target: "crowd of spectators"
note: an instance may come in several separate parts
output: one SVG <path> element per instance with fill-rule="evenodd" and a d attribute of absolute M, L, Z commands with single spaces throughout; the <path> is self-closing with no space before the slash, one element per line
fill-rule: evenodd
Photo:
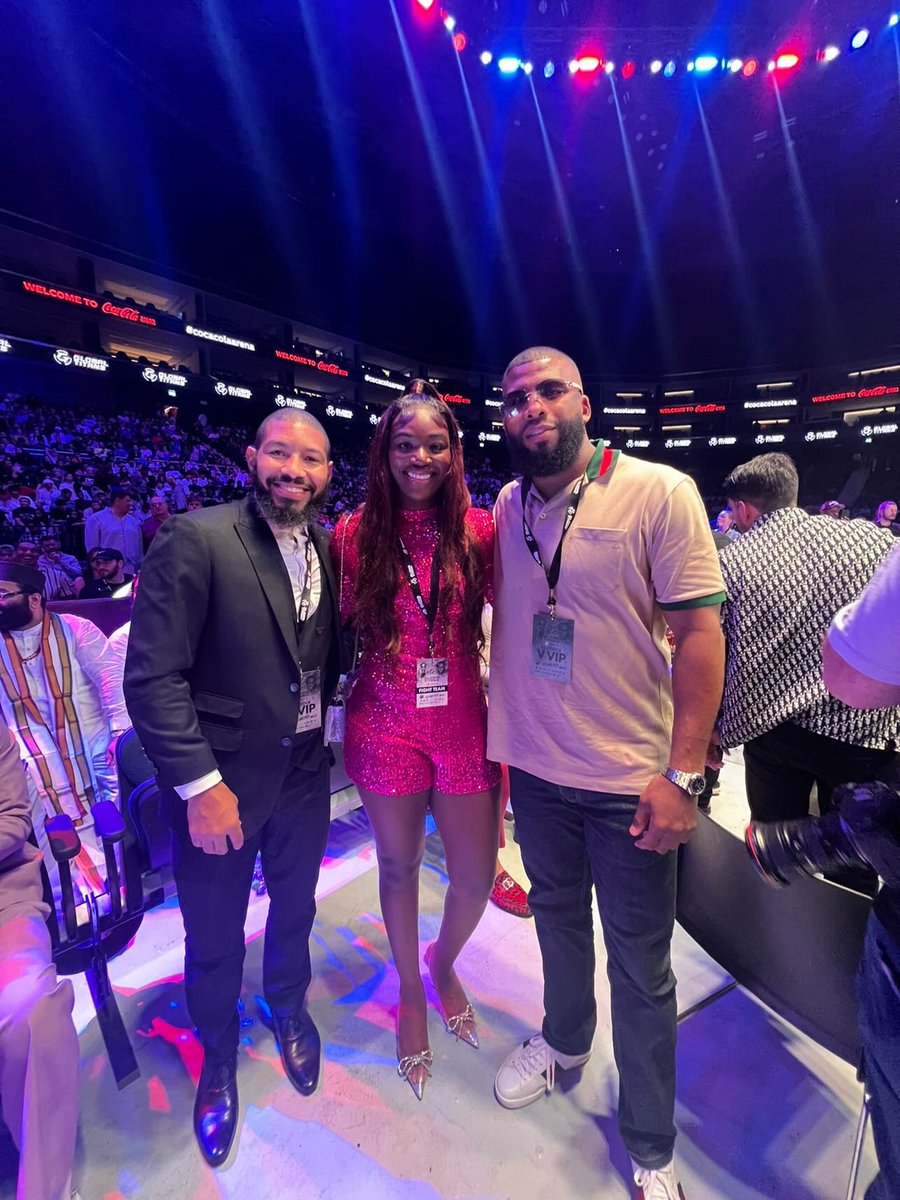
<path fill-rule="evenodd" d="M 10 394 L 0 400 L 0 561 L 14 559 L 38 566 L 48 578 L 48 599 L 111 595 L 112 585 L 134 575 L 155 532 L 170 514 L 240 499 L 250 484 L 243 453 L 253 434 L 249 426 L 214 425 L 203 415 L 189 432 L 180 426 L 173 415 L 150 415 L 133 411 L 102 412 L 45 403 L 36 397 Z M 337 465 L 323 521 L 330 526 L 363 500 L 366 481 L 366 448 L 361 446 L 336 446 Z M 490 508 L 505 479 L 490 462 L 472 456 L 468 471 L 474 505 Z"/>
<path fill-rule="evenodd" d="M 160 525 L 173 513 L 227 502 L 245 495 L 249 482 L 243 453 L 253 434 L 249 426 L 213 424 L 202 414 L 190 431 L 180 427 L 174 416 L 130 411 L 102 412 L 45 403 L 36 397 L 10 394 L 0 400 L 0 561 L 12 559 L 38 566 L 48 578 L 48 599 L 107 595 L 138 572 L 143 555 Z M 337 464 L 323 520 L 329 527 L 363 500 L 366 487 L 366 447 L 357 445 L 335 446 Z M 480 451 L 467 452 L 467 476 L 474 506 L 490 509 L 505 480 L 502 470 Z M 876 521 L 900 535 L 895 503 L 887 501 L 879 510 Z M 872 517 L 869 511 L 852 512 L 834 500 L 820 506 L 828 515 Z"/>

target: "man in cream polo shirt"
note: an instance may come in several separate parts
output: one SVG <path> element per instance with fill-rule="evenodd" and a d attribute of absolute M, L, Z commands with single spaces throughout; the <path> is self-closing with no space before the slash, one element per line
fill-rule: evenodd
<path fill-rule="evenodd" d="M 692 480 L 674 469 L 629 457 L 587 438 L 590 407 L 576 363 L 557 350 L 537 346 L 515 356 L 504 374 L 502 415 L 513 467 L 525 477 L 504 487 L 496 503 L 496 565 L 488 757 L 509 764 L 512 798 L 543 962 L 545 1015 L 542 1029 L 511 1054 L 496 1077 L 495 1095 L 506 1108 L 520 1108 L 552 1090 L 556 1070 L 578 1067 L 588 1060 L 596 1024 L 591 889 L 596 890 L 608 957 L 614 1051 L 619 1074 L 619 1127 L 632 1161 L 639 1200 L 683 1200 L 674 1165 L 675 981 L 669 958 L 675 908 L 676 846 L 688 840 L 696 824 L 696 797 L 703 789 L 706 746 L 722 693 L 724 649 L 718 620 L 724 585 L 703 505 Z M 664 632 L 672 628 L 678 646 L 673 671 Z"/>

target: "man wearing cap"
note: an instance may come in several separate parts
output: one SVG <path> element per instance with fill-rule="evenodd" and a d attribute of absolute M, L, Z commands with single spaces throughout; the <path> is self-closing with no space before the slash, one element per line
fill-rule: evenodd
<path fill-rule="evenodd" d="M 46 477 L 41 484 L 36 490 L 35 499 L 37 506 L 46 512 L 49 508 L 53 501 L 59 497 L 60 493 L 52 478 Z"/>
<path fill-rule="evenodd" d="M 116 549 L 122 552 L 125 571 L 134 574 L 139 569 L 143 555 L 143 542 L 140 522 L 132 513 L 132 498 L 124 488 L 112 487 L 109 494 L 110 502 L 108 507 L 86 517 L 85 530 L 85 547 L 87 552 L 99 547 Z"/>
<path fill-rule="evenodd" d="M 510 1054 L 495 1080 L 495 1095 L 502 1106 L 517 1110 L 552 1092 L 556 1071 L 582 1067 L 590 1057 L 597 1020 L 592 892 L 596 894 L 607 953 L 614 1055 L 619 1076 L 618 1122 L 641 1200 L 684 1200 L 674 1163 L 676 1000 L 669 953 L 675 913 L 676 849 L 695 828 L 706 746 L 721 695 L 724 652 L 718 612 L 725 590 L 703 504 L 691 479 L 668 466 L 643 461 L 587 439 L 591 410 L 576 363 L 556 349 L 535 346 L 514 357 L 503 377 L 501 411 L 511 460 L 524 479 L 506 485 L 495 503 L 495 571 L 488 756 L 509 764 L 511 797 L 542 957 L 544 982 L 544 1026 Z M 678 649 L 671 674 L 666 625 L 673 629 Z"/>
<path fill-rule="evenodd" d="M 90 809 L 96 801 L 116 798 L 116 781 L 112 751 L 118 735 L 130 726 L 122 693 L 108 649 L 107 639 L 93 623 L 75 615 L 51 613 L 44 608 L 44 575 L 34 567 L 0 561 L 0 714 L 15 736 L 30 777 L 42 801 L 46 816 L 65 811 L 79 827 L 91 824 Z"/>
<path fill-rule="evenodd" d="M 124 571 L 124 561 L 122 553 L 118 549 L 98 548 L 88 552 L 88 564 L 91 577 L 85 584 L 80 594 L 81 599 L 93 599 L 110 597 L 134 581 L 134 575 Z"/>

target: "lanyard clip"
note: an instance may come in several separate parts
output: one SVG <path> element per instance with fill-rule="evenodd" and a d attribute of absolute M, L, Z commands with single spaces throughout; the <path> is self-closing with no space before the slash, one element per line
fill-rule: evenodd
<path fill-rule="evenodd" d="M 555 589 L 551 588 L 549 592 L 547 602 L 548 610 L 551 620 L 556 620 L 556 608 L 557 602 L 555 594 Z"/>

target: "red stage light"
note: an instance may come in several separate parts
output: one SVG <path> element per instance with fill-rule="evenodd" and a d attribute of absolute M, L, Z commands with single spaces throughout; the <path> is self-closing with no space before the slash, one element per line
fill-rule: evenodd
<path fill-rule="evenodd" d="M 754 58 L 749 58 L 744 64 L 742 68 L 742 74 L 745 78 L 749 78 L 756 74 L 759 68 L 759 61 Z"/>
<path fill-rule="evenodd" d="M 592 74 L 599 70 L 602 64 L 602 59 L 598 56 L 593 54 L 581 55 L 576 61 L 577 65 L 577 70 L 584 74 Z"/>
<path fill-rule="evenodd" d="M 427 12 L 432 8 L 434 4 L 434 0 L 416 0 L 416 2 L 421 9 Z"/>
<path fill-rule="evenodd" d="M 466 34 L 462 32 L 458 32 L 453 35 L 453 45 L 456 51 L 460 53 L 465 50 L 468 43 Z"/>
<path fill-rule="evenodd" d="M 625 62 L 622 69 L 622 74 L 623 78 L 628 79 L 632 78 L 634 76 L 636 69 L 636 63 L 630 60 Z"/>
<path fill-rule="evenodd" d="M 794 69 L 800 64 L 800 58 L 798 54 L 794 52 L 783 52 L 776 57 L 775 64 L 776 69 L 785 71 Z"/>

